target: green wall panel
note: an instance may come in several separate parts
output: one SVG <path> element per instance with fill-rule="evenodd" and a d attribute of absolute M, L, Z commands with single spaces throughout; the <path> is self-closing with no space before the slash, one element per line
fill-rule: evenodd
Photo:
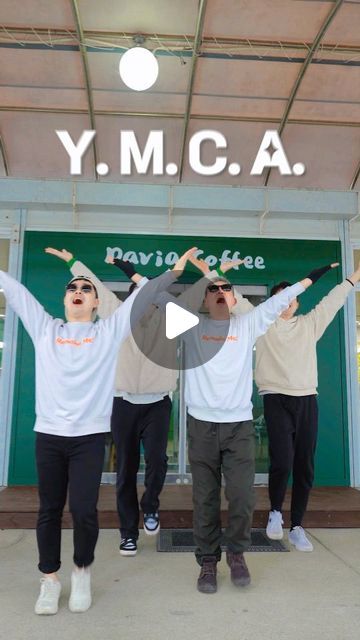
<path fill-rule="evenodd" d="M 66 263 L 44 253 L 45 247 L 66 248 L 93 270 L 103 280 L 125 279 L 119 271 L 104 263 L 107 247 L 118 247 L 124 251 L 135 251 L 133 258 L 147 260 L 146 266 L 138 263 L 138 270 L 145 275 L 155 276 L 169 266 L 165 263 L 158 266 L 171 251 L 181 253 L 191 246 L 196 246 L 204 250 L 204 257 L 211 255 L 219 259 L 225 249 L 231 255 L 238 250 L 241 256 L 263 257 L 265 269 L 240 267 L 239 271 L 232 271 L 231 276 L 234 283 L 265 285 L 271 287 L 275 282 L 285 279 L 294 282 L 303 277 L 314 267 L 341 260 L 340 241 L 322 241 L 251 238 L 222 238 L 191 236 L 126 235 L 72 232 L 26 232 L 25 240 L 22 281 L 52 315 L 63 318 L 63 307 L 62 302 L 64 286 L 70 278 Z M 317 485 L 349 485 L 349 479 L 344 338 L 343 331 L 343 316 L 341 311 L 318 344 L 319 374 L 319 395 L 320 417 L 315 481 Z M 33 345 L 21 325 L 19 329 L 9 476 L 9 485 L 32 484 L 36 482 L 33 445 L 34 403 L 34 362 Z M 301 312 L 308 312 L 341 278 L 341 269 L 330 272 L 314 286 L 301 296 Z M 188 270 L 182 280 L 190 282 L 197 278 L 197 272 Z"/>

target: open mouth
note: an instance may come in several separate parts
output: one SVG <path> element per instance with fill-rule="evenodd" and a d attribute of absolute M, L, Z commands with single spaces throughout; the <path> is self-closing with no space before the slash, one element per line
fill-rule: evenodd
<path fill-rule="evenodd" d="M 73 301 L 73 304 L 78 305 L 79 305 L 83 304 L 83 300 L 79 298 L 75 298 Z"/>
<path fill-rule="evenodd" d="M 219 297 L 216 302 L 218 304 L 224 304 L 225 302 L 225 298 L 223 297 Z"/>

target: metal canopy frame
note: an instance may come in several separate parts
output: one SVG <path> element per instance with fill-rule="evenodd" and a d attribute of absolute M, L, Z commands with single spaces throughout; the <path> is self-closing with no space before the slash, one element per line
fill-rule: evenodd
<path fill-rule="evenodd" d="M 194 34 L 154 33 L 143 33 L 151 49 L 158 55 L 173 55 L 192 59 L 184 113 L 143 112 L 139 111 L 95 109 L 94 104 L 88 56 L 88 51 L 123 51 L 136 34 L 117 30 L 89 29 L 84 31 L 77 0 L 70 0 L 75 25 L 69 28 L 21 27 L 0 25 L 0 48 L 32 48 L 48 50 L 67 49 L 80 52 L 82 62 L 88 109 L 5 106 L 0 106 L 0 112 L 13 112 L 82 115 L 88 114 L 91 129 L 96 130 L 95 121 L 97 116 L 132 117 L 160 119 L 183 119 L 180 146 L 178 181 L 183 182 L 186 144 L 190 120 L 199 121 L 204 120 L 213 121 L 255 123 L 269 123 L 276 126 L 280 137 L 287 124 L 357 128 L 359 123 L 355 120 L 292 118 L 290 114 L 307 70 L 311 64 L 359 65 L 360 44 L 320 43 L 341 8 L 346 5 L 346 0 L 334 0 L 331 8 L 313 41 L 296 41 L 259 38 L 248 39 L 222 36 L 204 36 L 203 31 L 207 0 L 199 0 Z M 301 68 L 293 85 L 282 117 L 244 116 L 240 113 L 235 115 L 207 114 L 191 113 L 198 57 L 260 60 L 273 59 L 278 54 L 283 61 L 301 63 Z M 0 152 L 6 175 L 11 173 L 8 159 L 0 134 Z M 96 169 L 98 161 L 97 143 L 95 136 L 92 142 L 94 164 L 94 180 L 101 181 Z M 360 160 L 349 185 L 349 190 L 354 190 L 358 184 L 360 169 Z M 318 51 L 328 53 L 327 59 L 315 59 Z M 264 186 L 268 186 L 272 168 L 265 173 Z M 349 60 L 340 58 L 349 55 Z M 270 51 L 270 56 L 265 55 Z"/>
<path fill-rule="evenodd" d="M 343 4 L 345 0 L 336 0 L 336 1 L 322 25 L 315 38 L 311 46 L 307 56 L 301 68 L 291 91 L 278 131 L 280 137 L 285 127 L 288 122 L 289 114 L 301 85 L 302 81 L 309 66 L 320 44 L 321 40 L 324 36 L 327 30 L 331 24 L 340 8 Z M 265 177 L 264 186 L 268 185 L 271 172 L 271 168 L 269 168 Z"/>
<path fill-rule="evenodd" d="M 0 134 L 0 153 L 4 167 L 6 176 L 10 175 L 9 174 L 8 166 L 8 162 L 5 149 L 4 143 Z"/>
<path fill-rule="evenodd" d="M 76 29 L 79 41 L 79 45 L 82 61 L 87 96 L 88 108 L 88 112 L 91 129 L 96 131 L 92 89 L 87 54 L 87 49 L 83 42 L 84 38 L 80 15 L 77 0 L 71 0 L 72 7 Z M 95 180 L 98 180 L 98 175 L 96 169 L 98 163 L 97 160 L 97 156 L 96 137 L 93 138 L 92 144 L 94 160 L 94 174 Z"/>
<path fill-rule="evenodd" d="M 190 117 L 193 94 L 193 90 L 197 63 L 200 49 L 202 33 L 206 9 L 207 0 L 200 0 L 193 47 L 192 54 L 190 76 L 188 86 L 184 121 L 181 144 L 179 170 L 179 182 L 182 182 L 185 154 L 185 148 Z"/>

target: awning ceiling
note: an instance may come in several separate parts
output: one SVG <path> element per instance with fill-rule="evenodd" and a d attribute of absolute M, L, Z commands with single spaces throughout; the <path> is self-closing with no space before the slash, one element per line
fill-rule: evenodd
<path fill-rule="evenodd" d="M 360 189 L 360 0 L 200 0 L 105 0 L 0 0 L 0 176 L 25 178 L 69 178 L 69 158 L 55 134 L 55 129 L 66 129 L 76 142 L 84 129 L 96 129 L 95 141 L 85 158 L 82 179 L 118 182 L 171 183 L 335 189 Z M 176 176 L 120 176 L 120 130 L 134 130 L 140 144 L 144 144 L 150 130 L 164 130 L 166 161 L 176 162 L 179 168 Z M 231 176 L 227 170 L 216 176 L 201 176 L 190 169 L 188 157 L 188 143 L 194 132 L 206 129 L 221 131 L 227 140 L 229 161 L 240 161 L 241 175 Z M 118 71 L 119 56 L 132 45 L 136 33 L 146 36 L 145 46 L 155 52 L 159 63 L 159 77 L 154 86 L 145 92 L 130 91 L 121 81 Z M 299 161 L 307 165 L 304 176 L 281 176 L 278 170 L 264 171 L 263 176 L 251 176 L 250 171 L 264 134 L 269 128 L 278 131 L 291 165 Z M 203 162 L 212 162 L 216 153 L 212 144 L 203 143 Z M 107 177 L 97 176 L 95 166 L 101 160 L 112 167 Z"/>

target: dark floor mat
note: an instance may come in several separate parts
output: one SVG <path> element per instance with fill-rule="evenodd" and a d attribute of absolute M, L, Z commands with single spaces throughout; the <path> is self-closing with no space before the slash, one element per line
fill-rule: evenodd
<path fill-rule="evenodd" d="M 195 548 L 193 537 L 193 531 L 190 529 L 161 529 L 157 539 L 157 551 L 162 552 L 194 552 Z M 282 541 L 268 540 L 264 529 L 252 529 L 251 536 L 251 545 L 248 550 L 252 552 L 287 552 L 289 550 Z M 225 550 L 226 546 L 222 544 L 222 549 Z"/>

